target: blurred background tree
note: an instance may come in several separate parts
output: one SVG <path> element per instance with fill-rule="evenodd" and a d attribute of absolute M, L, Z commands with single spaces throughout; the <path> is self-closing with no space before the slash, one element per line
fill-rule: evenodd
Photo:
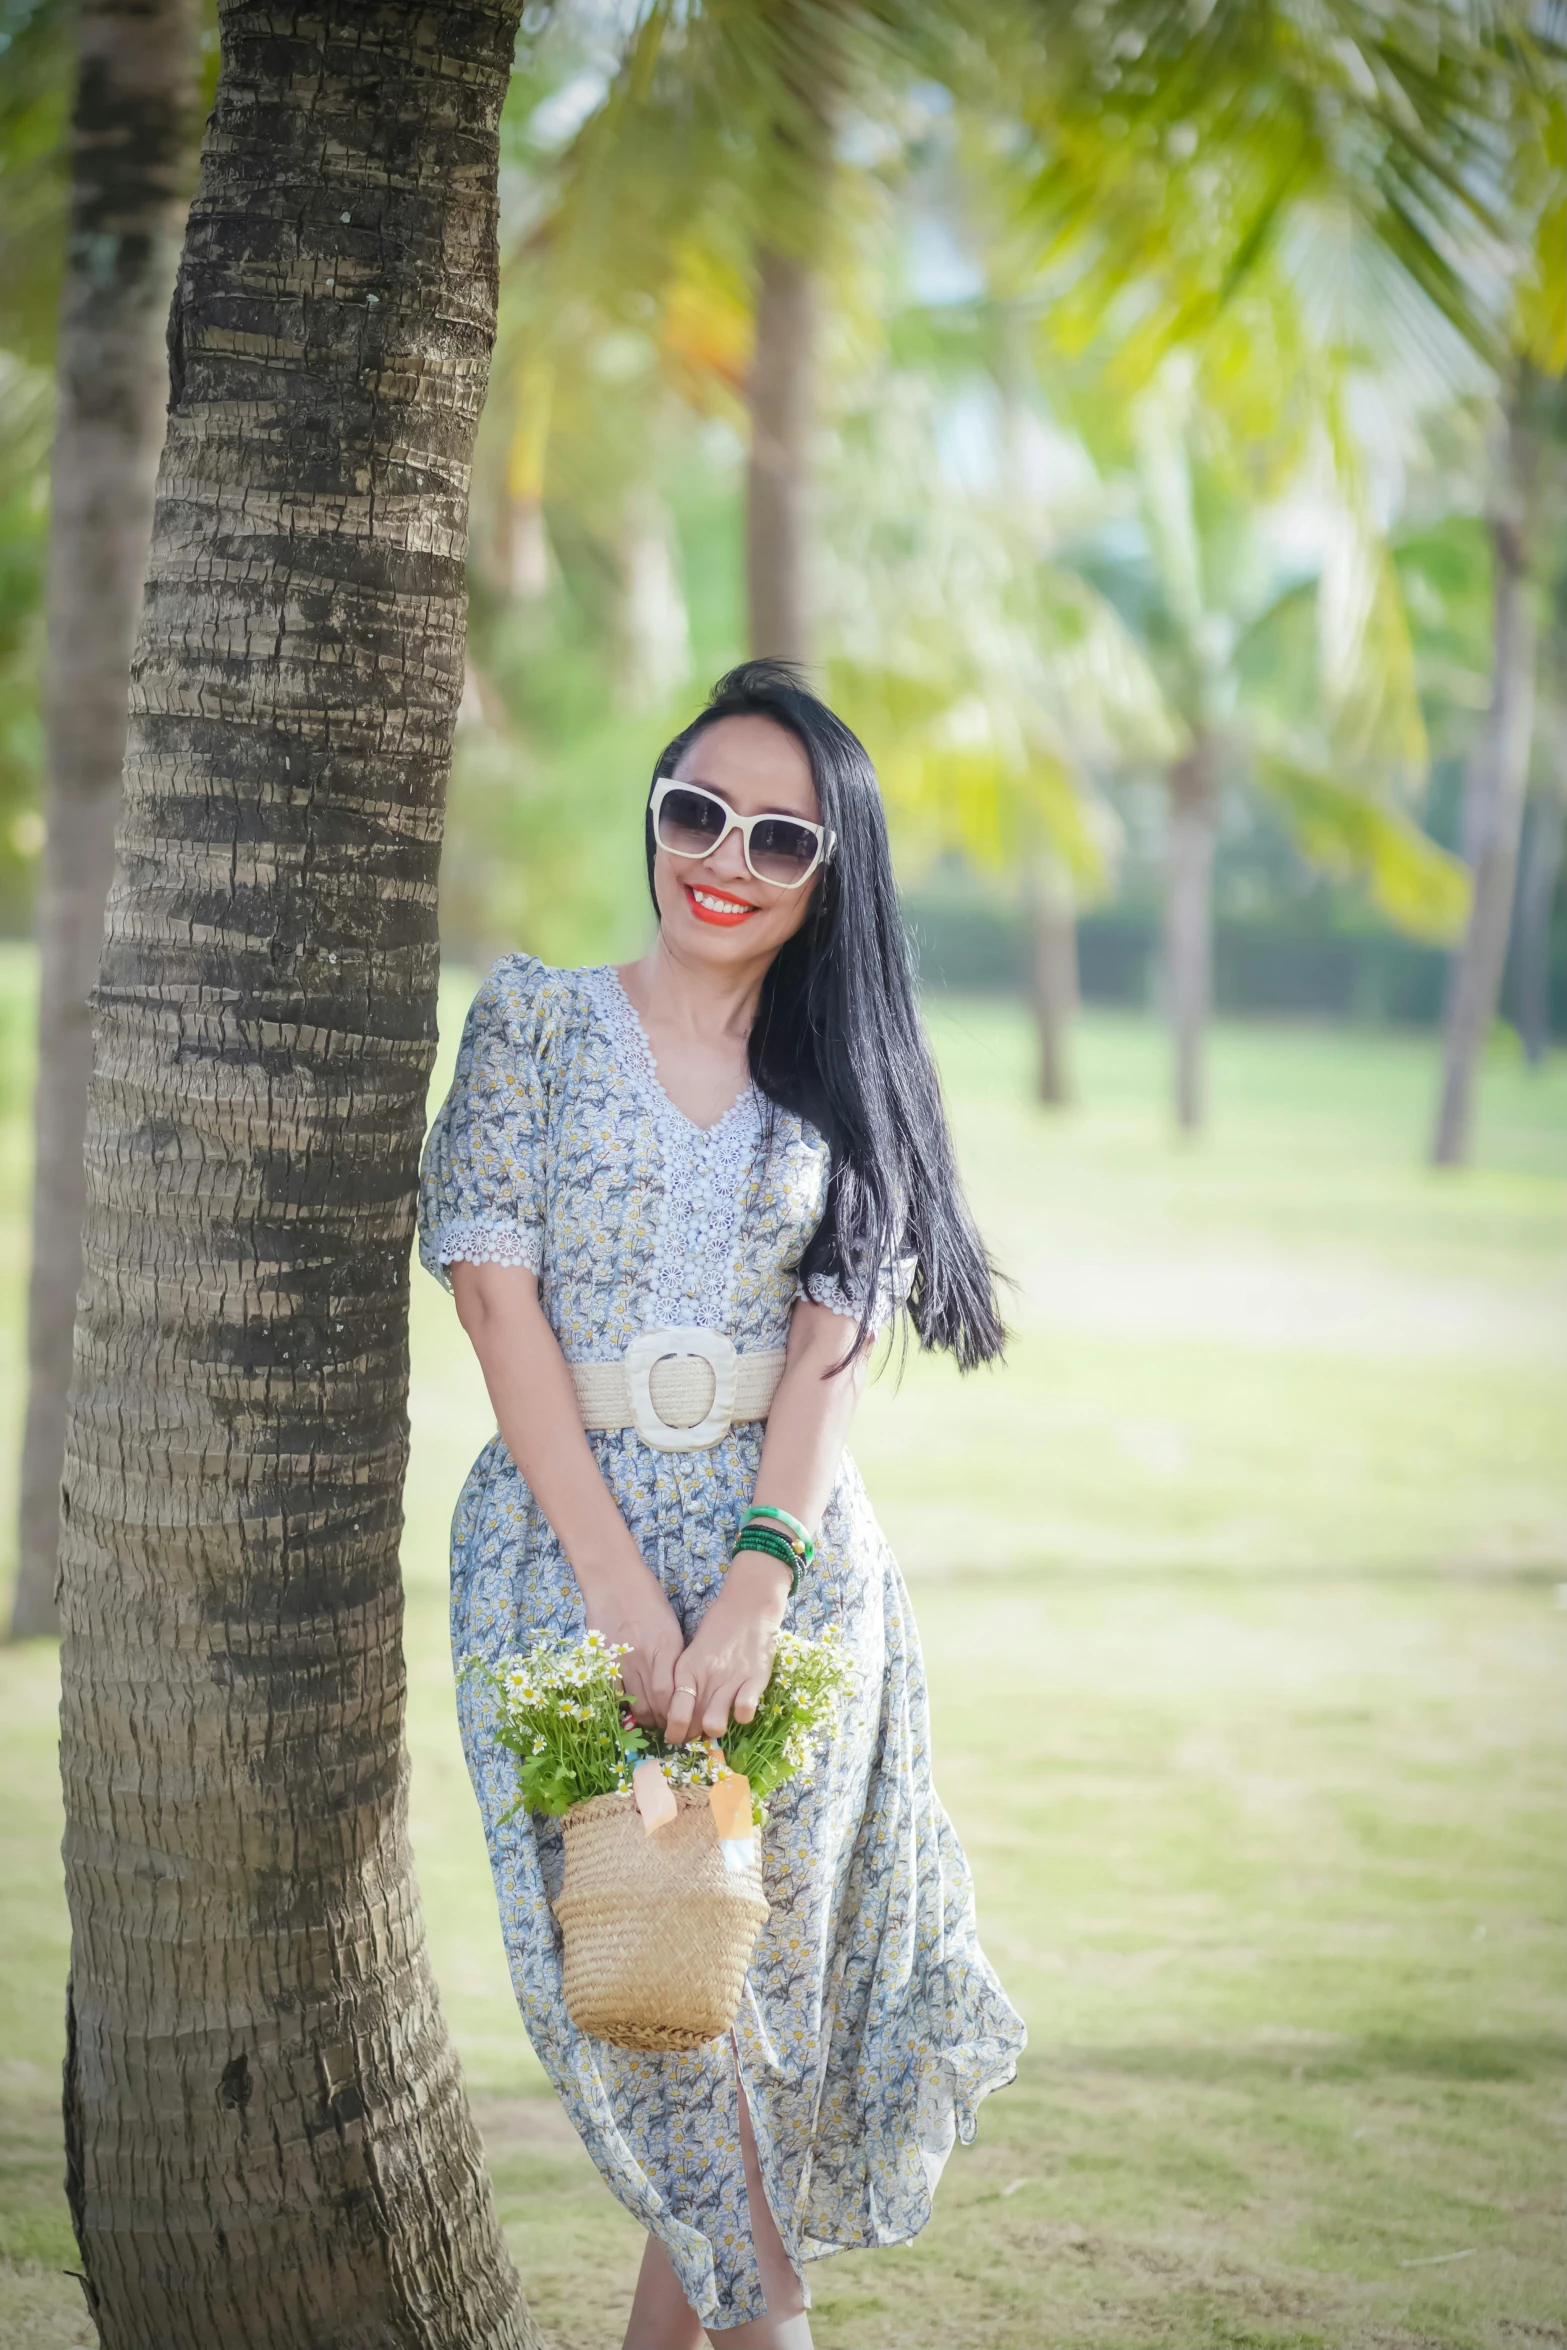
<path fill-rule="evenodd" d="M 1041 1095 L 1064 1097 L 1079 901 L 1100 904 L 1087 985 L 1103 985 L 1103 943 L 1158 931 L 1158 993 L 1174 1029 L 1176 1117 L 1198 1123 L 1217 899 L 1341 946 L 1318 959 L 1327 979 L 1436 1011 L 1442 956 L 1466 920 L 1452 782 L 1480 737 L 1477 670 L 1455 702 L 1444 649 L 1457 633 L 1472 659 L 1487 439 L 1504 395 L 1512 313 L 1553 315 L 1541 168 L 1560 108 L 1560 58 L 1545 23 L 1428 8 L 1215 6 L 1202 21 L 1152 1 L 1117 11 L 815 7 L 643 11 L 624 40 L 601 17 L 558 13 L 512 103 L 506 328 L 480 465 L 491 520 L 447 894 L 452 936 L 480 953 L 520 935 L 547 953 L 593 952 L 633 936 L 641 885 L 629 814 L 651 750 L 717 668 L 744 648 L 809 653 L 880 761 L 933 976 L 970 907 L 996 902 L 987 977 L 1025 986 L 1039 1022 Z M 1550 871 L 1550 794 L 1530 835 Z"/>
<path fill-rule="evenodd" d="M 1218 0 L 1208 9 L 826 0 L 611 10 L 567 0 L 534 12 L 506 115 L 501 340 L 477 462 L 471 649 L 444 883 L 448 943 L 473 958 L 518 942 L 565 961 L 630 948 L 646 918 L 634 813 L 653 752 L 720 668 L 750 648 L 808 657 L 882 765 L 926 978 L 1020 988 L 1036 1013 L 1041 1096 L 1065 1098 L 1075 999 L 1157 1000 L 1173 1025 L 1176 1117 L 1199 1119 L 1207 1007 L 1436 1017 L 1451 999 L 1448 1093 L 1467 1100 L 1499 1000 L 1540 1051 L 1567 993 L 1560 878 L 1562 716 L 1540 665 L 1530 731 L 1492 721 L 1509 633 L 1496 484 L 1511 388 L 1525 380 L 1538 455 L 1528 577 L 1514 601 L 1539 641 L 1559 627 L 1563 131 L 1559 11 L 1402 0 Z M 46 0 L 7 0 L 0 234 L 0 914 L 27 926 L 42 834 L 37 675 L 44 509 L 39 482 L 60 263 L 71 22 Z M 1498 728 L 1513 746 L 1497 851 L 1480 872 Z M 1446 959 L 1467 921 L 1455 858 L 1481 874 L 1453 985 Z"/>
<path fill-rule="evenodd" d="M 81 0 L 75 14 L 68 174 L 61 246 L 41 235 L 32 263 L 36 300 L 58 251 L 59 299 L 47 581 L 44 798 L 38 903 L 39 1019 L 28 1333 L 28 1404 L 21 1463 L 20 1559 L 12 1624 L 18 1636 L 52 1629 L 67 1402 L 86 1195 L 83 1147 L 92 1044 L 88 1001 L 96 976 L 121 793 L 130 652 L 142 591 L 164 417 L 162 343 L 180 231 L 194 178 L 200 90 L 198 0 Z M 42 104 L 58 53 L 58 12 L 35 10 L 12 45 L 26 51 Z"/>
<path fill-rule="evenodd" d="M 33 0 L 5 0 L 0 9 L 0 921 L 15 935 L 30 923 L 36 861 L 44 841 L 40 801 L 43 755 L 41 711 L 42 615 L 48 522 L 47 453 L 53 418 L 52 378 L 68 180 L 66 146 L 73 55 L 72 28 L 63 12 L 44 10 Z"/>
<path fill-rule="evenodd" d="M 1465 808 L 1465 849 L 1474 877 L 1470 920 L 1450 992 L 1443 1080 L 1433 1152 L 1437 1164 L 1462 1163 L 1471 1153 L 1479 1054 L 1497 1012 L 1515 904 L 1517 870 L 1532 759 L 1540 601 L 1560 563 L 1560 463 L 1564 434 L 1563 372 L 1567 369 L 1567 96 L 1562 79 L 1521 37 L 1509 42 L 1511 72 L 1497 76 L 1488 94 L 1495 127 L 1492 206 L 1506 250 L 1497 418 L 1493 422 L 1487 509 L 1493 585 L 1491 688 L 1487 718 L 1470 758 Z M 1541 873 L 1560 862 L 1548 814 L 1537 843 Z"/>

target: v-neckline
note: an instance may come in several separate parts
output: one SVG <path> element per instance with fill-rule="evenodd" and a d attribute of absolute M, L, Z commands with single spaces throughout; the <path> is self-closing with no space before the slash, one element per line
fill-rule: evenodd
<path fill-rule="evenodd" d="M 639 1066 L 639 1075 L 658 1101 L 690 1133 L 706 1143 L 718 1136 L 744 1111 L 754 1104 L 756 1088 L 749 1080 L 718 1119 L 710 1125 L 703 1125 L 685 1113 L 670 1095 L 658 1073 L 657 1060 L 647 1030 L 615 965 L 598 966 L 608 981 L 625 1016 L 625 1027 Z"/>

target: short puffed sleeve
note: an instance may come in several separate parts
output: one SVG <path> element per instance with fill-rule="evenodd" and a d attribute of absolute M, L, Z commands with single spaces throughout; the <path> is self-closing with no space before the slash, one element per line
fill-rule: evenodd
<path fill-rule="evenodd" d="M 793 1300 L 812 1303 L 859 1325 L 865 1288 L 863 1248 L 851 1256 L 847 1280 L 839 1272 L 820 1271 L 797 1274 Z M 917 1258 L 889 1253 L 879 1264 L 871 1293 L 867 1322 L 872 1335 L 879 1335 L 907 1305 L 917 1272 Z M 805 1138 L 824 1165 L 831 1159 L 828 1143 L 812 1124 L 801 1121 Z"/>
<path fill-rule="evenodd" d="M 878 1335 L 907 1304 L 916 1271 L 915 1257 L 889 1258 L 879 1266 L 871 1304 L 869 1326 L 873 1335 Z M 797 1281 L 795 1296 L 859 1323 L 858 1282 L 853 1285 L 856 1294 L 851 1297 L 849 1287 L 833 1274 L 810 1274 Z"/>
<path fill-rule="evenodd" d="M 477 995 L 467 1016 L 450 1091 L 429 1132 L 421 1163 L 419 1210 L 420 1262 L 449 1290 L 451 1262 L 518 1264 L 538 1274 L 543 1260 L 547 1091 L 551 1023 L 543 997 L 552 974 L 532 957 L 517 955 L 498 962 Z"/>

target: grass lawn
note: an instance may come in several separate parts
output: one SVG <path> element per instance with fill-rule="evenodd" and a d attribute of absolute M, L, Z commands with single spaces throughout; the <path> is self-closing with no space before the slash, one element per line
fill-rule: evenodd
<path fill-rule="evenodd" d="M 1435 1076 L 1429 1041 L 1231 1027 L 1216 1039 L 1213 1137 L 1182 1149 L 1164 1127 L 1159 1040 L 1138 1023 L 1092 1019 L 1082 1037 L 1083 1110 L 1051 1123 L 1027 1103 L 1025 1032 L 1007 1007 L 961 1004 L 938 1012 L 937 1036 L 977 1211 L 1015 1286 L 1009 1369 L 967 1384 L 922 1361 L 869 1395 L 855 1449 L 916 1587 L 931 1672 L 941 1786 L 976 1865 L 986 1940 L 1034 2036 L 1018 2085 L 986 2106 L 976 2146 L 954 2154 L 930 2230 L 914 2249 L 844 2257 L 813 2272 L 821 2350 L 1144 2350 L 1391 2350 L 1567 2344 L 1560 2232 L 1564 2018 L 1562 1661 L 1567 1620 L 1567 1066 L 1536 1079 L 1503 1057 L 1487 1073 L 1479 1169 L 1437 1179 L 1419 1161 Z M 438 1973 L 485 2132 L 507 2228 L 537 2312 L 559 2350 L 615 2345 L 640 2242 L 548 2098 L 512 2005 L 455 1727 L 444 1638 L 445 1519 L 490 1422 L 445 1300 L 417 1284 L 413 1458 L 407 1544 L 414 1827 Z M 51 1649 L 0 1650 L 0 2344 L 38 2350 L 90 2340 L 74 2283 L 55 2114 L 66 1927 L 58 1886 Z M 19 1386 L 27 963 L 13 955 L 0 978 L 0 1542 L 8 1539 Z"/>

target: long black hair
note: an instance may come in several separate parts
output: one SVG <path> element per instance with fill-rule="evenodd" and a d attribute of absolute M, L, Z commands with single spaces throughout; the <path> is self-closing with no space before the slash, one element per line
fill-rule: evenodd
<path fill-rule="evenodd" d="M 830 1145 L 831 1165 L 825 1212 L 801 1260 L 801 1275 L 834 1278 L 868 1334 L 875 1313 L 878 1271 L 894 1260 L 913 1261 L 908 1315 L 923 1348 L 949 1350 L 964 1370 L 999 1355 L 1005 1342 L 992 1269 L 963 1196 L 933 1060 L 918 1011 L 877 777 L 864 746 L 787 662 L 753 659 L 720 678 L 700 715 L 660 754 L 651 784 L 671 775 L 689 746 L 712 724 L 733 716 L 763 716 L 793 734 L 808 757 L 823 823 L 836 838 L 804 924 L 780 949 L 766 974 L 748 1047 L 752 1080 L 767 1100 L 812 1122 Z M 648 881 L 652 892 L 655 850 L 650 807 L 646 825 Z"/>

